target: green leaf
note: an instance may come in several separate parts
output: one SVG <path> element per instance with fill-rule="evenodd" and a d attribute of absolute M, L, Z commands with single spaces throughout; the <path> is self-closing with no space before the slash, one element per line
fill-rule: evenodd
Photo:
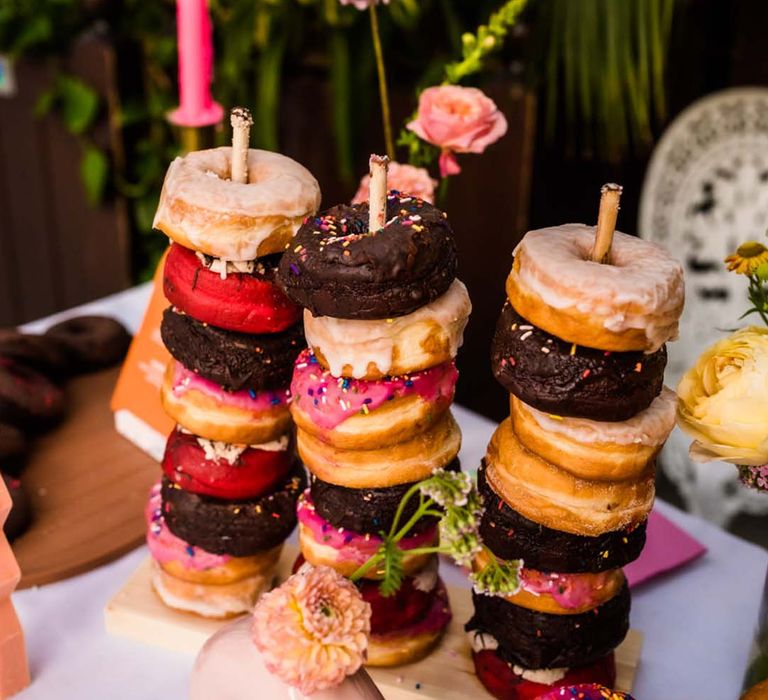
<path fill-rule="evenodd" d="M 98 94 L 89 86 L 78 78 L 68 75 L 60 75 L 57 81 L 57 93 L 63 120 L 68 130 L 74 134 L 82 134 L 91 126 L 97 115 L 99 104 Z"/>
<path fill-rule="evenodd" d="M 57 95 L 56 90 L 52 88 L 40 93 L 33 109 L 34 118 L 41 118 L 47 116 L 53 108 Z"/>
<path fill-rule="evenodd" d="M 85 149 L 81 160 L 80 169 L 80 174 L 88 202 L 93 206 L 98 205 L 102 199 L 106 185 L 108 174 L 108 160 L 104 153 L 93 145 L 88 145 Z"/>
<path fill-rule="evenodd" d="M 53 37 L 53 26 L 50 17 L 45 14 L 41 11 L 24 21 L 23 27 L 13 43 L 12 48 L 12 53 L 18 55 L 28 50 L 37 48 L 47 43 Z"/>

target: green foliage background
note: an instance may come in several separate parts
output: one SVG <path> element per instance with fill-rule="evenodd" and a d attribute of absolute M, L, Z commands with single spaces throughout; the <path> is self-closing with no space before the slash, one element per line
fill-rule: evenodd
<path fill-rule="evenodd" d="M 55 112 L 82 144 L 81 176 L 87 197 L 94 205 L 114 190 L 127 197 L 131 205 L 138 279 L 148 276 L 165 241 L 151 232 L 151 224 L 167 162 L 179 152 L 179 133 L 166 122 L 166 115 L 177 103 L 175 0 L 2 0 L 0 7 L 0 52 L 58 63 L 69 47 L 86 31 L 104 32 L 115 43 L 119 60 L 121 112 L 119 118 L 125 141 L 125 165 L 110 161 L 88 135 L 105 108 L 94 90 L 75 76 L 60 71 L 51 89 L 39 97 L 37 115 Z M 674 0 L 529 0 L 527 22 L 535 28 L 526 73 L 543 91 L 550 130 L 564 122 L 584 149 L 618 159 L 629 147 L 651 141 L 653 127 L 664 115 L 664 66 Z M 281 89 L 287 76 L 314 74 L 329 86 L 332 107 L 330 144 L 340 179 L 352 186 L 356 176 L 353 164 L 360 133 L 378 103 L 367 13 L 339 5 L 338 0 L 209 0 L 213 20 L 216 57 L 213 92 L 224 106 L 243 104 L 252 108 L 255 121 L 251 141 L 257 148 L 279 149 L 279 113 Z M 433 84 L 462 81 L 479 68 L 478 56 L 490 40 L 504 41 L 503 21 L 475 33 L 504 4 L 499 0 L 394 0 L 379 9 L 383 44 L 390 74 L 414 89 L 414 108 L 418 89 Z M 434 158 L 436 151 L 405 131 L 400 138 L 403 157 L 422 164 Z M 212 134 L 215 143 L 225 143 L 229 134 L 224 128 Z"/>

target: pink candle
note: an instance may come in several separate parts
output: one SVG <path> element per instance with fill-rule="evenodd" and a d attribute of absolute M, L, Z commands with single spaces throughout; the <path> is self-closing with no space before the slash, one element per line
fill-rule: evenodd
<path fill-rule="evenodd" d="M 206 0 L 177 0 L 177 24 L 180 106 L 169 115 L 170 122 L 180 126 L 197 127 L 215 124 L 223 119 L 223 107 L 213 100 L 210 89 L 213 72 L 212 28 Z"/>

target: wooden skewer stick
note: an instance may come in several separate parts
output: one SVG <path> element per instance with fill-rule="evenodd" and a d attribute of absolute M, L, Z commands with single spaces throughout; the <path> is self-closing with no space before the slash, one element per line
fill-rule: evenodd
<path fill-rule="evenodd" d="M 607 263 L 609 257 L 619 209 L 619 203 L 623 188 L 620 184 L 608 183 L 601 188 L 601 196 L 594 244 L 591 255 L 591 260 L 600 263 Z"/>
<path fill-rule="evenodd" d="M 236 107 L 231 110 L 230 120 L 233 131 L 232 138 L 231 181 L 245 185 L 248 181 L 248 157 L 250 129 L 253 124 L 253 120 L 250 111 L 243 107 Z"/>
<path fill-rule="evenodd" d="M 383 228 L 386 222 L 387 188 L 387 175 L 388 165 L 390 161 L 387 156 L 380 156 L 372 154 L 369 160 L 369 172 L 370 176 L 369 195 L 369 232 L 376 232 Z"/>

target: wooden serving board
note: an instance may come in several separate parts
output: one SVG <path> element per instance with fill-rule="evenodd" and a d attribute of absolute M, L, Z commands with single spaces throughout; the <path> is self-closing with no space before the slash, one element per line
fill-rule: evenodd
<path fill-rule="evenodd" d="M 387 700 L 460 700 L 489 697 L 475 675 L 468 638 L 462 627 L 472 614 L 471 592 L 468 588 L 449 587 L 448 592 L 454 617 L 444 638 L 432 654 L 419 662 L 389 669 L 369 668 L 369 672 Z M 195 655 L 211 635 L 231 620 L 211 620 L 189 613 L 174 610 L 164 605 L 152 589 L 150 560 L 148 556 L 105 608 L 105 622 L 108 633 L 131 638 L 143 643 Z M 631 693 L 640 656 L 643 637 L 637 630 L 630 630 L 625 641 L 616 649 L 617 676 L 616 689 Z M 296 547 L 286 546 L 278 566 L 278 579 L 283 580 L 289 573 L 297 553 Z"/>
<path fill-rule="evenodd" d="M 66 418 L 56 429 L 34 440 L 27 466 L 21 480 L 31 499 L 34 520 L 30 529 L 13 543 L 13 550 L 23 573 L 19 589 L 49 583 L 87 571 L 111 561 L 142 543 L 145 529 L 143 513 L 150 487 L 159 477 L 159 465 L 115 431 L 109 403 L 119 370 L 115 368 L 73 379 L 66 386 Z"/>

